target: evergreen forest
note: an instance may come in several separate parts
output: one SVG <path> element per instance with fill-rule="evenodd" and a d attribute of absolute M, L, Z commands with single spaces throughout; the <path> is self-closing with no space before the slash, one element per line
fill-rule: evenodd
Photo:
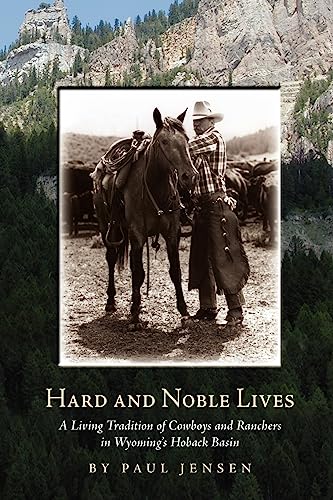
<path fill-rule="evenodd" d="M 0 378 L 1 408 L 1 474 L 0 497 L 6 500 L 35 499 L 81 500 L 114 498 L 153 499 L 183 498 L 268 500 L 329 499 L 333 497 L 332 412 L 333 378 L 333 254 L 323 253 L 319 256 L 305 249 L 301 241 L 294 238 L 282 261 L 282 368 L 242 369 L 160 369 L 156 368 L 98 369 L 58 368 L 58 270 L 57 207 L 42 195 L 35 192 L 35 180 L 39 173 L 55 166 L 55 132 L 51 126 L 37 134 L 0 130 L 1 184 L 0 192 L 2 212 L 0 225 L 1 365 Z M 166 418 L 175 418 L 181 422 L 223 422 L 240 419 L 250 422 L 278 422 L 283 426 L 280 432 L 243 432 L 241 447 L 218 449 L 139 449 L 126 452 L 118 448 L 100 449 L 100 436 L 96 433 L 65 433 L 57 430 L 63 419 L 102 421 L 111 418 L 124 422 L 130 419 L 157 423 Z M 159 404 L 147 411 L 143 409 L 50 409 L 46 407 L 46 387 L 66 387 L 71 394 L 129 394 L 133 392 L 155 394 L 158 400 L 161 387 L 182 387 L 186 393 L 234 394 L 237 387 L 245 387 L 247 394 L 294 394 L 296 404 L 292 409 L 263 408 L 239 410 L 232 404 L 230 408 L 180 409 L 170 408 L 162 413 Z M 171 475 L 155 476 L 88 475 L 86 471 L 87 463 L 107 461 L 112 469 L 119 468 L 119 462 L 141 463 L 150 462 L 253 462 L 253 474 L 225 474 L 187 475 L 176 481 Z"/>

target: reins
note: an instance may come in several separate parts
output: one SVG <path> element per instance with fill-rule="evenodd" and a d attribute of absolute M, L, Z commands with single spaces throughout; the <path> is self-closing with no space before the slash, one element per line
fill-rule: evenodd
<path fill-rule="evenodd" d="M 181 205 L 179 202 L 179 206 L 173 209 L 169 209 L 165 210 L 161 209 L 157 203 L 150 189 L 147 181 L 147 177 L 150 160 L 151 155 L 153 150 L 153 146 L 158 145 L 160 150 L 163 154 L 168 163 L 172 166 L 172 164 L 161 145 L 158 139 L 158 132 L 155 138 L 154 138 L 145 154 L 146 154 L 146 166 L 144 170 L 142 192 L 142 199 L 144 199 L 144 193 L 145 189 L 158 217 L 166 214 L 170 214 L 177 211 L 181 209 Z M 149 296 L 150 280 L 150 260 L 149 245 L 147 231 L 147 226 L 145 210 L 143 210 L 144 220 L 144 230 L 146 235 L 147 255 L 147 284 L 146 293 L 147 297 Z M 160 249 L 160 245 L 158 242 L 159 237 L 159 233 L 157 233 L 153 242 L 152 241 L 152 246 L 156 252 Z M 174 173 L 176 177 L 176 183 L 171 183 L 175 195 L 177 192 L 177 188 L 178 180 L 177 171 L 178 170 L 174 169 Z M 169 176 L 169 182 L 170 180 L 170 174 Z"/>
<path fill-rule="evenodd" d="M 164 215 L 166 213 L 170 214 L 180 209 L 181 205 L 173 209 L 169 209 L 165 210 L 160 209 L 149 187 L 147 180 L 147 176 L 149 164 L 149 156 L 151 152 L 152 147 L 156 144 L 158 144 L 161 151 L 166 159 L 171 166 L 172 164 L 159 142 L 157 138 L 155 138 L 150 145 L 147 151 L 147 162 L 143 177 L 144 183 L 144 187 L 154 208 L 155 208 L 156 214 L 158 216 Z M 175 184 L 171 184 L 175 194 L 176 194 L 177 188 L 178 178 L 176 169 L 174 169 L 175 176 L 177 177 Z"/>

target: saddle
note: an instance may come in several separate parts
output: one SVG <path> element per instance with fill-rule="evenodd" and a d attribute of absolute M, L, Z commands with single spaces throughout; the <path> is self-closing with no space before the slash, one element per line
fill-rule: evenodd
<path fill-rule="evenodd" d="M 106 236 L 106 240 L 110 246 L 120 246 L 124 240 L 124 232 L 125 220 L 123 196 L 122 193 L 127 181 L 132 165 L 137 161 L 139 157 L 147 148 L 151 141 L 151 137 L 143 131 L 137 130 L 133 132 L 132 138 L 126 138 L 115 142 L 100 160 L 91 176 L 94 182 L 95 192 L 102 197 L 107 214 L 108 222 L 108 228 Z"/>

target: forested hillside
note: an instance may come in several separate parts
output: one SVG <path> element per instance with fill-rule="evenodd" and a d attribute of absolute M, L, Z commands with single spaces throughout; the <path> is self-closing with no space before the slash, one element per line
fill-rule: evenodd
<path fill-rule="evenodd" d="M 322 209 L 325 213 L 325 208 L 333 206 L 333 171 L 332 167 L 328 165 L 327 161 L 323 156 L 306 159 L 301 163 L 294 161 L 287 165 L 283 163 L 281 172 L 282 180 L 281 186 L 282 212 L 282 216 L 286 216 L 297 209 L 313 210 L 314 209 L 318 210 Z"/>
<path fill-rule="evenodd" d="M 1 304 L 0 323 L 3 330 L 0 338 L 2 367 L 0 383 L 2 424 L 1 429 L 1 477 L 0 496 L 6 500 L 25 498 L 60 499 L 148 498 L 253 499 L 288 499 L 331 498 L 333 494 L 332 460 L 333 330 L 333 256 L 325 253 L 319 258 L 304 249 L 301 242 L 295 239 L 284 257 L 282 269 L 283 287 L 282 349 L 283 359 L 282 369 L 219 370 L 215 369 L 200 369 L 200 376 L 193 369 L 168 370 L 167 382 L 165 369 L 126 369 L 126 378 L 121 370 L 63 369 L 57 368 L 58 331 L 57 279 L 58 272 L 56 207 L 34 191 L 34 178 L 42 167 L 27 153 L 39 144 L 41 138 L 8 133 L 1 131 L 1 235 L 0 286 Z M 189 475 L 182 481 L 171 481 L 168 475 L 157 482 L 154 476 L 138 478 L 132 485 L 127 478 L 116 479 L 112 476 L 90 478 L 85 472 L 86 463 L 106 461 L 106 454 L 98 445 L 99 439 L 96 433 L 61 434 L 57 430 L 63 418 L 96 419 L 102 421 L 114 416 L 124 422 L 130 418 L 145 419 L 145 414 L 139 410 L 122 410 L 110 416 L 110 409 L 101 409 L 97 415 L 91 410 L 51 410 L 45 408 L 45 387 L 67 387 L 71 393 L 131 393 L 134 386 L 138 392 L 155 393 L 162 387 L 183 387 L 187 393 L 233 393 L 237 387 L 247 387 L 247 393 L 295 393 L 296 403 L 294 409 L 263 409 L 237 411 L 233 404 L 229 410 L 177 410 L 176 419 L 186 422 L 192 420 L 218 422 L 241 418 L 249 422 L 280 422 L 283 430 L 276 434 L 244 433 L 241 448 L 223 450 L 223 460 L 237 461 L 249 457 L 254 466 L 252 475 L 211 475 L 203 476 Z M 204 448 L 194 453 L 180 450 L 146 451 L 141 449 L 131 454 L 131 462 L 179 461 L 214 462 L 221 461 L 221 452 Z M 130 457 L 124 452 L 114 448 L 107 459 L 114 467 Z M 160 420 L 159 408 L 149 410 L 149 420 L 156 423 Z M 52 164 L 52 154 L 43 161 Z M 45 145 L 38 153 L 49 151 Z"/>

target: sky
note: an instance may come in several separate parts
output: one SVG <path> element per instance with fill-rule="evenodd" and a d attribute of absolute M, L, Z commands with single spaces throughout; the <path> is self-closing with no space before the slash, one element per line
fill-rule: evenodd
<path fill-rule="evenodd" d="M 119 1 L 113 0 L 65 0 L 65 4 L 70 23 L 76 14 L 84 27 L 88 23 L 92 28 L 98 24 L 101 19 L 110 22 L 113 26 L 115 18 L 124 21 L 129 17 L 135 19 L 138 14 L 142 17 L 154 8 L 157 12 L 164 9 L 167 14 L 172 0 L 142 0 L 138 1 L 124 0 Z M 17 39 L 19 28 L 23 21 L 25 12 L 30 9 L 36 9 L 43 0 L 11 0 L 2 2 L 1 10 L 0 29 L 0 50 L 8 46 Z M 54 4 L 53 0 L 46 0 L 46 3 Z"/>
<path fill-rule="evenodd" d="M 242 136 L 274 125 L 279 128 L 280 120 L 280 90 L 264 89 L 221 89 L 179 88 L 174 89 L 60 89 L 60 134 L 71 132 L 96 135 L 118 136 L 119 137 L 130 136 L 133 130 L 141 129 L 152 134 L 155 128 L 152 116 L 154 107 L 158 107 L 163 116 L 171 116 L 176 117 L 188 106 L 188 110 L 184 123 L 185 128 L 189 136 L 193 138 L 192 117 L 193 106 L 195 101 L 205 100 L 211 103 L 212 112 L 219 112 L 224 114 L 224 120 L 216 125 L 227 141 L 236 136 Z"/>

